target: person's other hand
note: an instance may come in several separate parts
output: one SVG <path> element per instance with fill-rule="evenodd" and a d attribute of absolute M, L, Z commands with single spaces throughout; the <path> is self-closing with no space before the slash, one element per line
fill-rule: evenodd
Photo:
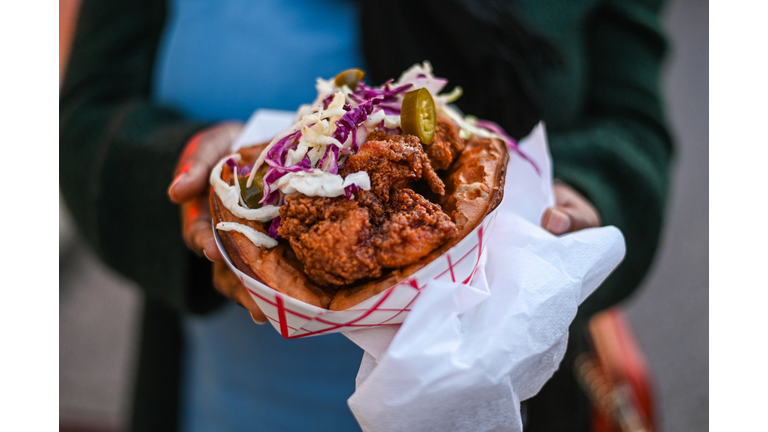
<path fill-rule="evenodd" d="M 552 234 L 559 235 L 580 230 L 582 229 L 600 226 L 601 222 L 598 212 L 588 200 L 572 188 L 561 182 L 556 182 L 553 186 L 553 190 L 555 198 L 555 206 L 546 209 L 542 217 L 541 226 Z"/>
<path fill-rule="evenodd" d="M 205 256 L 214 263 L 214 286 L 221 293 L 250 311 L 253 319 L 260 323 L 266 322 L 266 318 L 246 290 L 240 281 L 226 266 L 214 240 L 208 196 L 210 171 L 219 160 L 228 154 L 231 144 L 242 131 L 243 125 L 234 121 L 213 126 L 197 134 L 187 143 L 178 163 L 174 180 L 167 191 L 171 201 L 181 205 L 182 223 L 182 234 L 187 247 L 200 256 Z"/>

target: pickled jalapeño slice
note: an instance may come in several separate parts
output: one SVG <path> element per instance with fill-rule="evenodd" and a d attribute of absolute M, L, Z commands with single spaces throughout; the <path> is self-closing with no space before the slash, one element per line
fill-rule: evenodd
<path fill-rule="evenodd" d="M 404 134 L 410 134 L 418 137 L 422 144 L 430 144 L 433 142 L 436 124 L 436 114 L 434 101 L 432 96 L 426 88 L 422 88 L 405 94 L 401 111 L 401 127 Z"/>

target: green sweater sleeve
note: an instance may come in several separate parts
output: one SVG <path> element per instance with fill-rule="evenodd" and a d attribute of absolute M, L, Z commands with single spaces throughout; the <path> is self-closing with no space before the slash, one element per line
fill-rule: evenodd
<path fill-rule="evenodd" d="M 185 142 L 205 125 L 188 121 L 172 109 L 153 104 L 149 97 L 152 71 L 158 44 L 165 21 L 165 2 L 148 0 L 129 2 L 86 1 L 82 3 L 72 50 L 60 95 L 60 189 L 82 235 L 101 259 L 112 268 L 137 283 L 151 300 L 160 301 L 178 310 L 202 312 L 214 308 L 221 300 L 212 288 L 210 262 L 197 257 L 186 249 L 182 239 L 179 208 L 168 200 L 166 191 L 173 177 L 176 162 Z"/>
<path fill-rule="evenodd" d="M 660 31 L 657 17 L 659 5 L 656 1 L 639 1 L 611 0 L 600 6 L 592 16 L 586 27 L 588 66 L 588 97 L 584 118 L 576 129 L 551 132 L 550 142 L 555 177 L 576 188 L 596 206 L 605 225 L 614 225 L 621 229 L 626 239 L 627 253 L 624 261 L 606 281 L 580 308 L 580 316 L 585 317 L 610 306 L 627 297 L 638 285 L 650 266 L 659 241 L 667 190 L 672 144 L 665 125 L 659 87 L 659 73 L 666 45 Z"/>

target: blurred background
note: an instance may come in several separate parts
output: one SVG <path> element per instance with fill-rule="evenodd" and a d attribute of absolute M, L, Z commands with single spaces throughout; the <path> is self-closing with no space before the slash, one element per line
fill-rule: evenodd
<path fill-rule="evenodd" d="M 709 71 L 709 6 L 706 0 L 669 0 L 664 11 L 664 20 L 671 45 L 664 80 L 667 107 L 677 146 L 670 203 L 661 247 L 651 272 L 636 295 L 622 307 L 646 360 L 654 391 L 659 429 L 664 432 L 709 430 L 709 310 L 708 297 L 709 275 Z M 141 301 L 139 292 L 130 282 L 116 275 L 97 261 L 80 240 L 64 206 L 60 201 L 59 291 L 59 369 L 60 431 L 120 432 L 126 429 L 131 399 Z M 60 77 L 66 60 L 77 14 L 78 0 L 60 0 Z"/>

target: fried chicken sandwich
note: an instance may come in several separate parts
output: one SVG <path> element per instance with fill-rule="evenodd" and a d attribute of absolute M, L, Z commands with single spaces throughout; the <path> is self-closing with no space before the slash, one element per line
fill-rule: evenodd
<path fill-rule="evenodd" d="M 345 71 L 332 80 L 317 79 L 318 96 L 314 103 L 300 108 L 295 123 L 269 143 L 243 149 L 221 160 L 211 174 L 211 206 L 215 225 L 228 256 L 239 270 L 269 287 L 314 306 L 342 311 L 400 282 L 444 253 L 470 232 L 501 202 L 508 158 L 508 147 L 515 143 L 495 124 L 464 116 L 448 104 L 461 95 L 460 87 L 447 94 L 439 94 L 448 81 L 434 77 L 428 62 L 405 71 L 396 83 L 392 80 L 377 88 L 364 84 L 362 71 Z"/>

